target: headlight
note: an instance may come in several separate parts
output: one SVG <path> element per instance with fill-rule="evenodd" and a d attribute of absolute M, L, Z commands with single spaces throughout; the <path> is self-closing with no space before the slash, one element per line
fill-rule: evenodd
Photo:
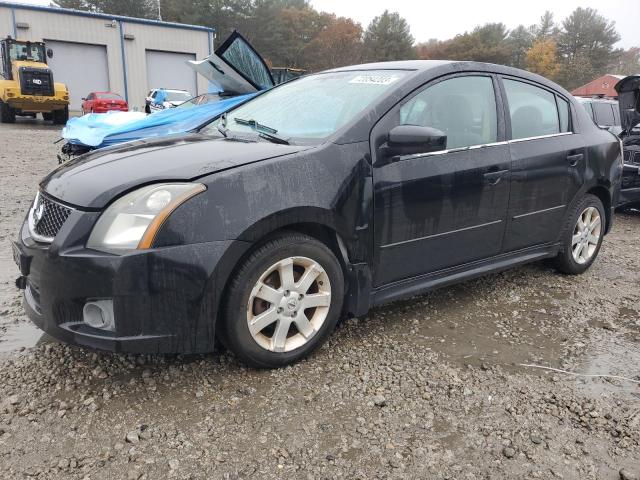
<path fill-rule="evenodd" d="M 150 248 L 157 233 L 169 215 L 180 205 L 190 198 L 206 189 L 205 185 L 190 183 L 171 183 L 150 185 L 131 192 L 118 199 L 102 213 L 92 231 L 87 244 L 88 248 L 107 251 L 117 251 Z"/>

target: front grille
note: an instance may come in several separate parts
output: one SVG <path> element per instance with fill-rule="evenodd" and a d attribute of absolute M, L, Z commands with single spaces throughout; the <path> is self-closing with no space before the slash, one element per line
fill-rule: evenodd
<path fill-rule="evenodd" d="M 29 224 L 31 233 L 36 240 L 45 241 L 52 241 L 64 224 L 71 213 L 72 209 L 58 203 L 39 193 L 36 198 L 29 214 Z"/>
<path fill-rule="evenodd" d="M 627 148 L 624 153 L 625 154 L 624 159 L 625 163 L 633 165 L 640 165 L 640 150 L 638 150 L 636 146 L 635 149 L 631 147 L 632 148 Z"/>
<path fill-rule="evenodd" d="M 49 69 L 26 67 L 21 67 L 19 70 L 21 94 L 26 95 L 54 96 L 54 85 L 52 73 Z"/>

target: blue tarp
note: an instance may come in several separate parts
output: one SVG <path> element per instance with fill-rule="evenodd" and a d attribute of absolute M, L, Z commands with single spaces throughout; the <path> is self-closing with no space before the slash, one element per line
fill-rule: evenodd
<path fill-rule="evenodd" d="M 62 135 L 69 143 L 96 148 L 100 148 L 129 141 L 186 132 L 194 129 L 255 95 L 257 95 L 253 93 L 187 108 L 172 108 L 149 115 L 136 112 L 110 112 L 103 114 L 90 114 L 70 119 L 63 130 Z"/>

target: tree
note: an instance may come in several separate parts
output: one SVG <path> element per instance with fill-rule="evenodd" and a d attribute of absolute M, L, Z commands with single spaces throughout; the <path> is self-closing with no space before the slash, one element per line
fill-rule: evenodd
<path fill-rule="evenodd" d="M 629 75 L 640 74 L 640 47 L 632 47 L 627 50 L 622 51 L 618 58 L 616 58 L 608 68 L 611 73 L 615 74 L 628 76 Z"/>
<path fill-rule="evenodd" d="M 527 27 L 520 25 L 510 32 L 506 40 L 508 46 L 510 50 L 510 58 L 508 64 L 518 68 L 525 68 L 527 51 L 532 47 L 535 38 L 534 31 L 535 27 Z"/>
<path fill-rule="evenodd" d="M 138 0 L 134 1 L 128 0 L 55 0 L 55 4 L 60 7 L 69 8 L 127 16 L 139 18 L 157 18 L 157 4 L 156 0 Z"/>
<path fill-rule="evenodd" d="M 551 38 L 555 38 L 558 33 L 558 29 L 554 21 L 553 17 L 553 13 L 549 11 L 545 11 L 545 12 L 541 17 L 539 22 L 537 26 L 535 26 L 535 34 L 536 40 L 545 40 Z"/>
<path fill-rule="evenodd" d="M 364 44 L 365 58 L 370 61 L 383 61 L 412 59 L 416 58 L 416 53 L 413 47 L 414 39 L 410 32 L 409 26 L 406 20 L 397 13 L 390 13 L 387 9 L 381 15 L 374 18 L 367 28 L 364 34 Z"/>
<path fill-rule="evenodd" d="M 615 28 L 615 22 L 610 22 L 594 9 L 578 7 L 570 16 L 563 21 L 561 30 L 558 36 L 558 50 L 563 59 L 564 68 L 561 78 L 564 85 L 571 88 L 584 84 L 591 80 L 596 76 L 604 74 L 609 64 L 620 54 L 620 50 L 614 50 L 614 44 L 619 41 L 620 37 Z"/>
<path fill-rule="evenodd" d="M 362 39 L 363 31 L 360 25 L 349 18 L 341 17 L 337 18 L 333 17 L 331 23 L 318 34 L 316 38 L 312 41 L 307 52 L 308 53 L 307 64 L 309 68 L 316 71 L 331 68 L 360 63 L 362 57 L 363 44 Z"/>
<path fill-rule="evenodd" d="M 558 58 L 557 48 L 554 40 L 549 38 L 536 41 L 526 53 L 526 68 L 530 71 L 538 74 L 553 80 L 557 77 L 561 67 Z"/>

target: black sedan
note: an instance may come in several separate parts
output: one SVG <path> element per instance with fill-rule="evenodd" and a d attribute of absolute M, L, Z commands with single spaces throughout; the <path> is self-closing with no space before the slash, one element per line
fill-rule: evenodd
<path fill-rule="evenodd" d="M 544 78 L 512 68 L 470 62 L 410 61 L 353 66 L 303 77 L 267 91 L 191 134 L 134 142 L 86 154 L 57 168 L 43 180 L 14 248 L 27 315 L 41 328 L 61 340 L 98 349 L 132 352 L 205 352 L 213 349 L 215 335 L 248 365 L 274 368 L 300 359 L 324 342 L 342 316 L 363 316 L 372 306 L 547 257 L 564 273 L 581 274 L 593 263 L 611 223 L 622 171 L 621 145 L 614 135 L 598 128 L 568 92 Z"/>

